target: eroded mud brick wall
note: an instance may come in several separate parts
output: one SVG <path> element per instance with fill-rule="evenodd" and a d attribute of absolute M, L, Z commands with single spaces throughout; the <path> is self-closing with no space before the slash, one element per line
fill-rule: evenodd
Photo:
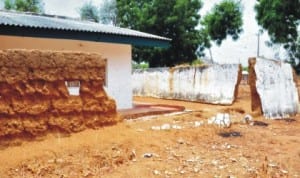
<path fill-rule="evenodd" d="M 144 70 L 137 70 L 133 72 L 133 81 L 134 95 L 139 96 L 148 96 L 160 98 L 175 99 L 193 101 L 216 104 L 229 105 L 233 103 L 237 95 L 238 87 L 242 75 L 240 65 L 228 64 L 221 65 L 215 64 L 215 65 L 192 67 L 161 68 Z"/>
<path fill-rule="evenodd" d="M 299 100 L 298 97 L 298 93 L 295 81 L 293 74 L 293 69 L 290 64 L 278 61 L 271 60 L 260 58 L 249 58 L 249 82 L 251 90 L 251 94 L 252 110 L 257 111 L 261 113 L 267 118 L 275 119 L 276 118 L 283 118 L 295 115 L 298 111 Z"/>
<path fill-rule="evenodd" d="M 107 96 L 103 88 L 105 76 L 106 60 L 97 54 L 70 52 L 40 51 L 35 50 L 5 50 L 0 52 L 0 138 L 8 138 L 21 136 L 25 134 L 35 136 L 52 130 L 68 132 L 74 132 L 82 130 L 86 128 L 93 128 L 104 125 L 114 123 L 118 121 L 115 102 Z M 66 81 L 80 81 L 80 96 L 71 96 L 68 91 L 66 85 Z"/>

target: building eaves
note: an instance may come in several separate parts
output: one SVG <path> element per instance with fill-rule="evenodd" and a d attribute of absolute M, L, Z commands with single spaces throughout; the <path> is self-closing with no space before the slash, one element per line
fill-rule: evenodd
<path fill-rule="evenodd" d="M 84 33 L 85 35 L 90 34 L 96 35 L 99 34 L 109 35 L 104 38 L 109 38 L 115 36 L 124 37 L 128 37 L 133 38 L 133 41 L 139 39 L 144 39 L 146 44 L 149 39 L 152 45 L 149 46 L 155 46 L 155 41 L 161 42 L 165 42 L 170 43 L 171 39 L 151 34 L 129 29 L 125 28 L 122 28 L 110 25 L 104 25 L 97 23 L 64 17 L 60 16 L 39 14 L 27 13 L 14 12 L 6 11 L 0 11 L 0 27 L 7 27 L 6 29 L 11 28 L 15 30 L 20 29 L 27 29 L 29 28 L 34 30 L 38 29 L 38 30 L 42 29 L 47 30 L 54 30 L 57 32 L 62 31 L 66 32 Z"/>

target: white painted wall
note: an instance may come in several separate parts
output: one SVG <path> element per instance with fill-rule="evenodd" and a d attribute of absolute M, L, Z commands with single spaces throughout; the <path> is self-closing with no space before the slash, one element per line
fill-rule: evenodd
<path fill-rule="evenodd" d="M 181 67 L 172 69 L 168 68 L 155 68 L 144 70 L 135 70 L 133 73 L 133 93 L 137 96 L 147 96 L 159 98 L 175 99 L 208 103 L 217 104 L 230 105 L 234 102 L 235 96 L 235 90 L 238 83 L 238 77 L 240 69 L 239 65 L 231 64 L 223 64 L 225 65 L 214 64 L 214 65 L 198 67 Z"/>
<path fill-rule="evenodd" d="M 171 85 L 170 87 L 170 80 L 171 74 L 170 76 L 169 68 L 150 68 L 146 70 L 140 69 L 134 70 L 132 77 L 133 89 L 133 93 L 137 96 L 146 96 L 162 98 L 169 98 Z"/>
<path fill-rule="evenodd" d="M 75 51 L 90 52 L 99 53 L 108 60 L 107 69 L 107 82 L 106 91 L 112 98 L 116 100 L 117 108 L 120 109 L 132 108 L 132 96 L 131 73 L 131 45 L 107 43 L 93 42 L 74 40 L 49 39 L 41 38 L 18 37 L 6 36 L 0 36 L 0 50 L 5 49 L 29 49 L 52 50 L 58 50 Z"/>
<path fill-rule="evenodd" d="M 293 69 L 290 64 L 276 61 L 259 58 L 257 58 L 255 66 L 255 71 L 257 80 L 256 81 L 256 88 L 261 100 L 262 108 L 264 116 L 271 119 L 284 118 L 297 114 L 299 102 L 298 97 L 298 91 L 293 76 Z"/>

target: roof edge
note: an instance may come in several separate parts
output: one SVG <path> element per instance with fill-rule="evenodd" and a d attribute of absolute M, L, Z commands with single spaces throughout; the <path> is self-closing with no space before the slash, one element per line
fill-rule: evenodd
<path fill-rule="evenodd" d="M 161 40 L 152 38 L 148 38 L 133 36 L 129 36 L 113 34 L 95 32 L 93 33 L 89 32 L 75 31 L 70 31 L 53 29 L 35 28 L 16 26 L 9 26 L 0 24 L 0 35 L 17 36 L 24 37 L 45 38 L 56 39 L 79 40 L 85 41 L 102 42 L 112 43 L 125 44 L 141 46 L 156 47 L 166 48 L 170 47 L 170 41 L 166 40 Z"/>

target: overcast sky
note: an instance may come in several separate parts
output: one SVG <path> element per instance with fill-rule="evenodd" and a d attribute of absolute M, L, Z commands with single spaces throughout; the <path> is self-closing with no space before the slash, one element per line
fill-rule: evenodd
<path fill-rule="evenodd" d="M 101 5 L 102 1 L 103 0 L 43 0 L 45 9 L 45 13 L 50 14 L 60 15 L 72 17 L 79 17 L 79 10 L 85 2 L 87 2 L 91 1 L 94 5 L 99 6 Z"/>
<path fill-rule="evenodd" d="M 255 17 L 254 7 L 256 0 L 241 0 L 243 7 L 243 19 L 244 23 L 243 27 L 244 31 L 240 37 L 239 41 L 233 42 L 230 38 L 223 42 L 221 46 L 213 45 L 212 49 L 213 57 L 217 62 L 224 63 L 241 63 L 246 66 L 248 57 L 252 56 L 256 56 L 257 50 L 257 38 L 256 33 L 258 32 L 259 28 L 256 22 Z M 66 16 L 78 18 L 79 16 L 79 8 L 86 2 L 92 1 L 93 5 L 100 6 L 103 0 L 43 0 L 46 14 L 53 14 Z M 273 49 L 269 48 L 265 45 L 265 41 L 269 40 L 268 36 L 265 32 L 261 37 L 261 43 L 260 54 L 266 57 L 270 58 L 274 58 L 275 53 Z M 203 0 L 204 5 L 200 12 L 202 16 L 206 14 L 216 3 L 221 2 L 221 0 Z M 0 0 L 3 6 L 4 0 Z"/>

